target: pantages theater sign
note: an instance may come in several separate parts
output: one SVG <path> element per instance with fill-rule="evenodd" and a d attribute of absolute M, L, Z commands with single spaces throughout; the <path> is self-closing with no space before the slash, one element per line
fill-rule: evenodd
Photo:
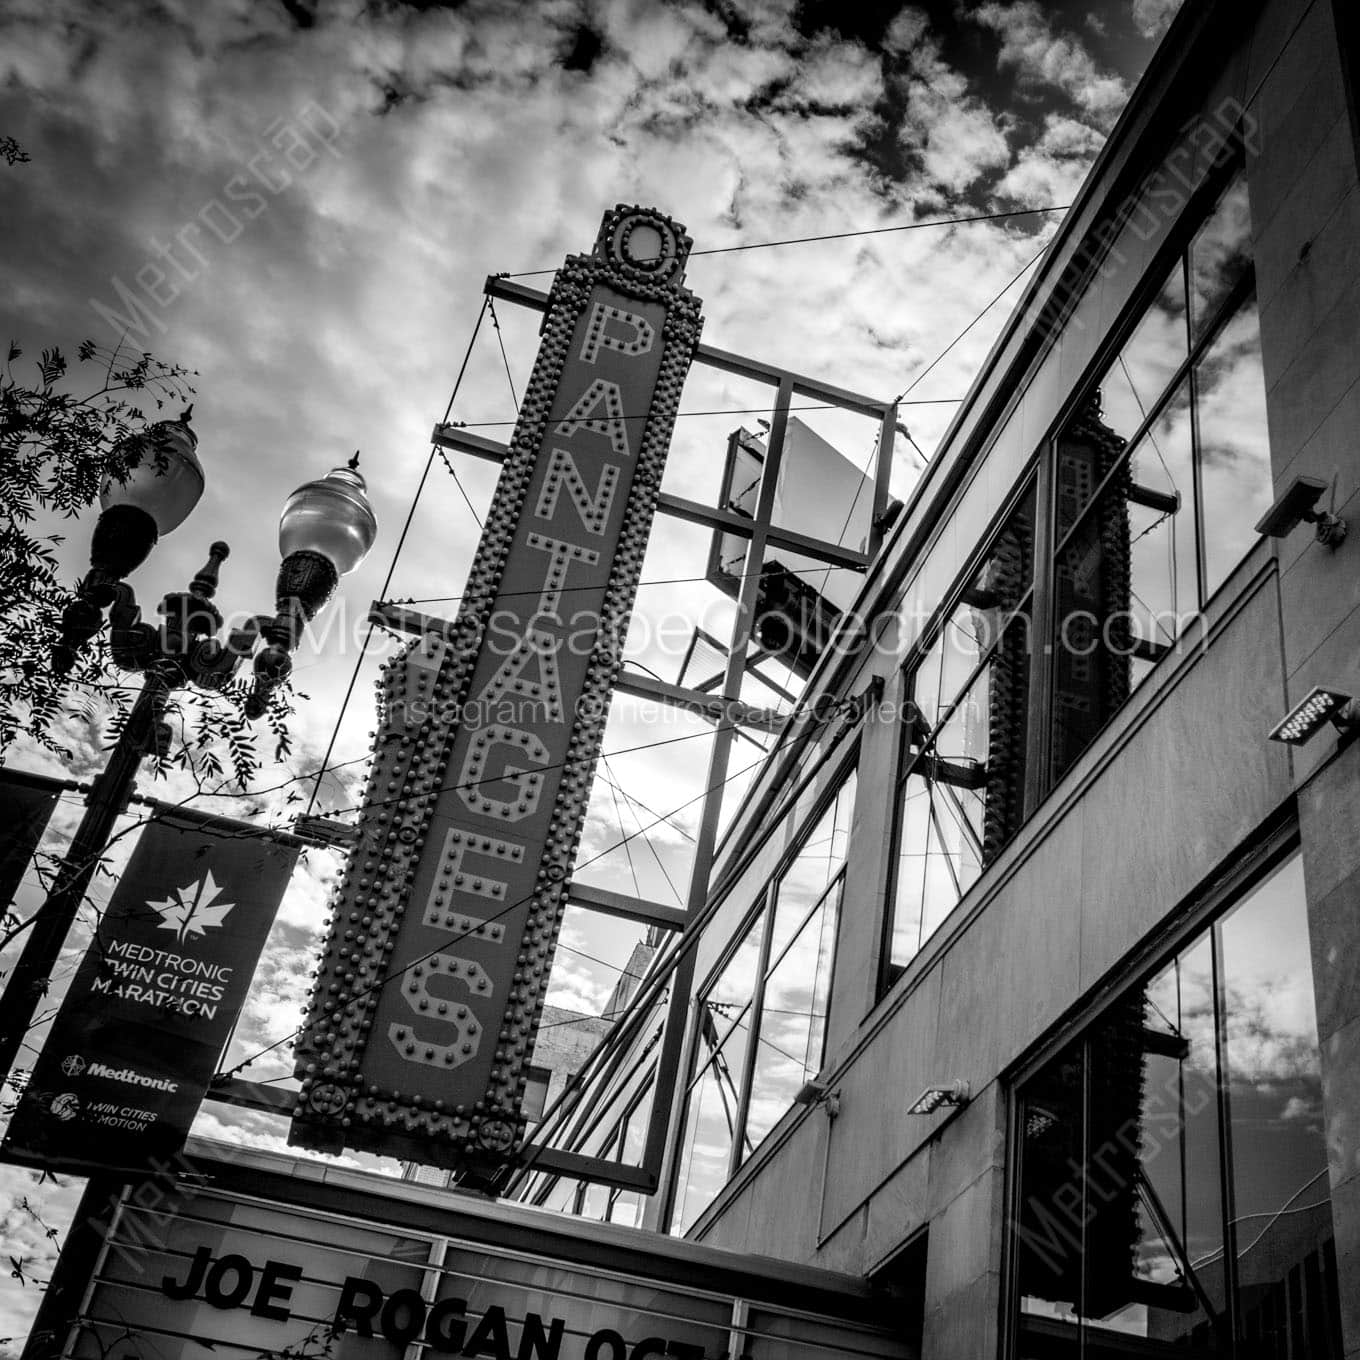
<path fill-rule="evenodd" d="M 349 1146 L 433 1164 L 490 1170 L 513 1161 L 524 1133 L 521 1099 L 573 865 L 679 399 L 701 326 L 699 302 L 681 283 L 691 242 L 678 224 L 652 210 L 621 206 L 606 214 L 592 254 L 569 257 L 552 288 L 540 349 L 457 618 L 413 645 L 385 674 L 379 731 L 355 849 L 340 886 L 297 1053 L 301 1091 L 289 1141 L 330 1152 Z"/>

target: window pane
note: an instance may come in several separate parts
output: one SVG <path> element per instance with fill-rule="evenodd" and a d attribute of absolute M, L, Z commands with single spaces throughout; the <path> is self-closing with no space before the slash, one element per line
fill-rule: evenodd
<path fill-rule="evenodd" d="M 983 630 L 990 642 L 996 640 L 1005 624 L 1008 613 L 1018 607 L 1033 582 L 1034 557 L 1035 489 L 1032 484 L 1029 491 L 1008 518 L 964 592 L 964 600 L 973 606 L 974 613 L 984 615 L 989 626 Z"/>
<path fill-rule="evenodd" d="M 570 1212 L 575 1198 L 579 1183 L 573 1180 L 559 1179 L 554 1182 L 551 1190 L 543 1202 L 545 1208 L 559 1212 Z"/>
<path fill-rule="evenodd" d="M 611 1199 L 608 1215 L 608 1221 L 630 1227 L 640 1226 L 644 1202 L 640 1193 L 631 1191 L 616 1191 Z"/>
<path fill-rule="evenodd" d="M 911 959 L 1018 828 L 1023 816 L 1029 657 L 1028 621 L 1021 616 L 1012 623 L 986 666 L 960 698 L 901 787 L 897 830 L 898 842 L 886 976 L 889 983 Z"/>
<path fill-rule="evenodd" d="M 1016 609 L 1020 607 L 1033 582 L 1035 493 L 1032 487 L 998 533 L 988 553 L 964 587 L 960 602 L 945 621 L 937 637 L 918 664 L 913 679 L 913 699 L 928 726 L 934 728 L 988 650 L 994 647 Z"/>
<path fill-rule="evenodd" d="M 734 1089 L 738 1089 L 743 1079 L 751 1016 L 750 1003 L 742 1007 L 736 1003 L 717 1003 L 707 1000 L 701 1009 L 696 1064 L 704 1064 L 711 1060 L 717 1063 L 720 1073 L 726 1074 Z"/>
<path fill-rule="evenodd" d="M 603 1222 L 608 1216 L 610 1193 L 609 1187 L 599 1184 L 592 1184 L 587 1187 L 579 1213 L 581 1217 Z"/>
<path fill-rule="evenodd" d="M 734 953 L 706 994 L 702 1005 L 703 1027 L 700 1035 L 709 1042 L 710 1051 L 717 1048 L 739 1014 L 754 994 L 764 920 L 759 916 L 749 929 Z"/>
<path fill-rule="evenodd" d="M 1020 827 L 1024 813 L 1025 779 L 1029 697 L 1030 633 L 1028 619 L 1018 618 L 1007 632 L 978 683 L 979 694 L 985 695 L 987 736 L 986 781 L 982 794 L 986 809 L 980 825 L 983 866 L 989 864 Z"/>
<path fill-rule="evenodd" d="M 654 1085 L 649 1077 L 648 1085 L 642 1097 L 627 1117 L 621 1152 L 621 1160 L 633 1165 L 640 1164 L 644 1149 L 651 1113 L 654 1091 Z"/>
<path fill-rule="evenodd" d="M 1196 368 L 1195 379 L 1203 502 L 1207 594 L 1212 594 L 1258 540 L 1254 527 L 1274 499 L 1257 307 L 1253 297 L 1227 323 Z"/>
<path fill-rule="evenodd" d="M 1189 253 L 1190 277 L 1190 305 L 1192 342 L 1197 342 L 1207 331 L 1225 300 L 1251 266 L 1251 225 L 1245 176 L 1239 175 L 1226 189 L 1214 211 L 1193 240 Z"/>
<path fill-rule="evenodd" d="M 1070 529 L 1123 449 L 1143 425 L 1188 355 L 1182 263 L 1178 260 L 1144 317 L 1100 380 L 1089 402 L 1071 422 L 1059 440 L 1057 479 L 1057 527 L 1060 535 Z"/>
<path fill-rule="evenodd" d="M 1105 419 L 1098 391 L 1074 417 L 1059 436 L 1056 455 L 1057 538 L 1061 539 L 1076 523 L 1106 476 L 1120 459 L 1126 446 L 1126 440 Z"/>
<path fill-rule="evenodd" d="M 1020 1360 L 1047 1360 L 1079 1354 L 1076 1315 L 1081 1276 L 1083 1187 L 1081 1169 L 1084 1144 L 1084 1063 L 1081 1043 L 1071 1045 L 1025 1085 L 1019 1109 L 1021 1143 L 1018 1192 L 1014 1227 L 1017 1289 L 1019 1306 L 1018 1353 Z"/>
<path fill-rule="evenodd" d="M 1084 1315 L 1094 1354 L 1099 1333 L 1148 1338 L 1178 1352 L 1220 1354 L 1225 1338 L 1223 1264 L 1211 953 L 1205 939 L 1147 987 L 1119 1004 L 1092 1035 L 1087 1049 L 1089 1101 L 1086 1171 Z"/>
<path fill-rule="evenodd" d="M 1117 483 L 1088 514 L 1059 551 L 1054 574 L 1054 646 L 1051 751 L 1051 778 L 1059 779 L 1131 693 L 1131 533 L 1127 493 L 1127 476 L 1122 473 Z"/>
<path fill-rule="evenodd" d="M 921 937 L 923 942 L 933 934 L 981 872 L 981 836 L 977 824 L 980 808 L 976 795 L 936 779 L 928 787 L 929 829 L 924 868 L 924 888 L 921 909 Z"/>
<path fill-rule="evenodd" d="M 945 636 L 941 632 L 922 656 L 915 669 L 912 679 L 912 698 L 918 712 L 926 725 L 932 729 L 936 724 L 939 716 L 941 690 L 941 659 L 945 646 Z"/>
<path fill-rule="evenodd" d="M 945 643 L 942 657 L 940 707 L 942 713 L 957 696 L 986 651 L 994 641 L 987 611 L 980 611 L 967 604 L 959 604 L 945 625 Z"/>
<path fill-rule="evenodd" d="M 1144 1102 L 1143 1170 L 1198 1281 L 1199 1290 L 1214 1302 L 1215 1314 L 1221 1313 L 1223 1298 L 1223 1220 L 1221 1196 L 1212 952 L 1207 934 L 1176 958 L 1146 989 L 1145 1029 L 1151 1038 L 1145 1058 L 1146 1086 L 1152 1097 Z M 1149 1261 L 1149 1275 L 1160 1279 L 1166 1272 L 1153 1270 Z M 1158 1334 L 1168 1334 L 1165 1318 Z M 1157 1039 L 1163 1039 L 1165 1047 L 1158 1052 Z"/>
<path fill-rule="evenodd" d="M 844 864 L 857 779 L 852 771 L 844 782 L 835 798 L 812 829 L 779 881 L 771 937 L 770 960 L 775 960 Z"/>
<path fill-rule="evenodd" d="M 1018 1090 L 1021 1150 L 1012 1241 L 1016 1266 L 1015 1312 L 1020 1360 L 1123 1355 L 1236 1355 L 1246 1360 L 1340 1360 L 1342 1350 L 1311 967 L 1301 866 L 1297 854 L 1141 988 L 1117 1000 L 1090 1029 Z M 1231 1293 L 1240 1303 L 1236 1318 L 1226 1311 Z"/>
<path fill-rule="evenodd" d="M 1097 384 L 1098 412 L 1106 427 L 1124 444 L 1131 440 L 1146 421 L 1187 356 L 1188 350 L 1183 263 L 1176 261 L 1160 290 L 1120 351 Z M 1070 525 L 1095 488 L 1091 484 L 1082 495 L 1080 488 L 1068 493 L 1073 497 L 1066 522 Z"/>
<path fill-rule="evenodd" d="M 905 783 L 900 811 L 899 842 L 889 947 L 889 982 L 908 963 L 978 877 L 982 869 L 984 804 L 982 792 L 958 784 L 968 766 L 962 760 L 952 770 L 928 754 Z"/>
<path fill-rule="evenodd" d="M 989 748 L 990 712 L 989 667 L 960 699 L 934 740 L 934 763 L 928 759 L 924 767 L 927 773 L 934 776 L 938 790 L 945 798 L 947 805 L 961 817 L 972 831 L 979 862 L 981 855 Z"/>
<path fill-rule="evenodd" d="M 684 1233 L 727 1181 L 736 1112 L 736 1095 L 728 1075 L 710 1064 L 693 1085 L 689 1098 L 677 1186 L 677 1198 L 672 1232 Z"/>
<path fill-rule="evenodd" d="M 1296 856 L 1265 882 L 1224 921 L 1220 928 L 1226 1067 L 1233 1175 L 1235 1250 L 1244 1329 L 1262 1339 L 1264 1353 L 1330 1357 L 1342 1354 L 1334 1329 L 1334 1285 L 1325 1287 L 1326 1262 L 1334 1249 L 1309 940 L 1301 859 Z"/>
<path fill-rule="evenodd" d="M 922 942 L 921 926 L 926 854 L 930 815 L 929 782 L 919 774 L 911 774 L 904 783 L 899 808 L 898 852 L 895 876 L 895 888 L 888 953 L 890 977 L 895 976 L 916 954 Z"/>
<path fill-rule="evenodd" d="M 1059 549 L 1054 572 L 1054 680 L 1051 778 L 1060 778 L 1194 617 L 1198 606 L 1190 382 L 1186 381 L 1168 397 L 1155 422 L 1136 444 L 1095 507 L 1090 507 Z M 1087 467 L 1092 482 L 1117 459 L 1120 441 L 1094 408 L 1086 408 L 1059 440 L 1060 477 Z"/>
<path fill-rule="evenodd" d="M 1159 417 L 1131 454 L 1129 483 L 1130 585 L 1128 606 L 1131 616 L 1131 682 L 1134 687 L 1192 620 L 1198 607 L 1190 384 L 1186 380 L 1168 402 Z"/>
<path fill-rule="evenodd" d="M 840 892 L 843 878 L 815 911 L 768 978 L 763 999 L 745 1141 L 747 1148 L 757 1145 L 792 1103 L 795 1095 L 821 1066 Z"/>

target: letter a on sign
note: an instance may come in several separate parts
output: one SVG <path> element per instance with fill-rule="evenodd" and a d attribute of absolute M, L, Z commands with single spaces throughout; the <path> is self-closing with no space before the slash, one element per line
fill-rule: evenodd
<path fill-rule="evenodd" d="M 655 210 L 620 206 L 606 215 L 592 253 L 568 258 L 550 297 L 540 350 L 457 618 L 439 629 L 448 646 L 411 650 L 389 666 L 359 840 L 337 892 L 321 966 L 297 1048 L 300 1095 L 290 1141 L 331 1152 L 348 1147 L 486 1174 L 515 1161 L 524 1130 L 522 1098 L 616 671 L 615 640 L 632 607 L 682 385 L 700 333 L 700 303 L 682 285 L 690 241 L 680 226 Z"/>

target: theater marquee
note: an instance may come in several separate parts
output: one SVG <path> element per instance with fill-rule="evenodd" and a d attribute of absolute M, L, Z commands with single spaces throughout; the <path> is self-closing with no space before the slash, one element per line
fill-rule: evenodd
<path fill-rule="evenodd" d="M 521 1101 L 542 1003 L 678 402 L 700 328 L 699 302 L 681 284 L 690 242 L 679 225 L 649 209 L 619 207 L 606 215 L 592 255 L 569 257 L 552 289 L 541 346 L 457 618 L 442 635 L 428 634 L 385 672 L 380 728 L 356 847 L 338 895 L 297 1058 L 302 1089 L 289 1139 L 317 1149 L 362 1148 L 437 1165 L 493 1168 L 513 1161 L 524 1132 Z"/>
<path fill-rule="evenodd" d="M 290 1357 L 294 1360 L 404 1360 L 448 1355 L 500 1360 L 762 1360 L 907 1360 L 907 1347 L 895 1334 L 896 1304 L 877 1297 L 860 1279 L 531 1209 L 270 1153 L 195 1140 L 188 1154 L 129 1186 L 90 1181 L 25 1349 L 22 1360 L 96 1360 Z"/>

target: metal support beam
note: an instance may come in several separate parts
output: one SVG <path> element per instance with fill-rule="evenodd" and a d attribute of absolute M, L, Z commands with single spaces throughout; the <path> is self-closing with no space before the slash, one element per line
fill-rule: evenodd
<path fill-rule="evenodd" d="M 660 926 L 672 930 L 683 929 L 689 918 L 685 910 L 587 885 L 572 882 L 568 894 L 569 902 L 604 914 Z"/>
<path fill-rule="evenodd" d="M 815 398 L 880 420 L 895 410 L 894 404 L 836 386 L 805 375 L 798 374 L 700 342 L 696 349 L 693 361 L 742 377 L 777 387 L 787 381 L 791 392 Z M 495 299 L 504 300 L 542 312 L 546 311 L 549 294 L 498 276 L 487 276 L 484 292 Z"/>
<path fill-rule="evenodd" d="M 438 423 L 432 429 L 431 442 L 442 448 L 451 449 L 498 464 L 503 463 L 508 455 L 508 446 L 504 443 L 475 433 L 454 423 Z"/>
<path fill-rule="evenodd" d="M 885 521 L 890 500 L 890 482 L 898 409 L 895 404 L 883 413 L 875 459 L 874 488 L 870 530 L 867 547 L 870 558 L 876 557 L 884 537 Z"/>
<path fill-rule="evenodd" d="M 738 699 L 728 699 L 702 691 L 673 684 L 625 670 L 620 673 L 615 683 L 616 690 L 640 698 L 652 699 L 685 709 L 716 722 L 729 721 L 776 735 L 782 729 L 787 717 L 773 710 L 752 708 Z"/>
<path fill-rule="evenodd" d="M 205 1098 L 241 1108 L 288 1117 L 292 1115 L 297 1098 L 297 1090 L 233 1077 L 213 1081 L 207 1092 Z"/>
<path fill-rule="evenodd" d="M 550 1172 L 650 1194 L 657 1189 L 657 1176 L 644 1169 L 597 1157 L 529 1144 L 523 1148 L 524 1159 L 531 1159 L 533 1173 Z"/>
<path fill-rule="evenodd" d="M 615 690 L 637 697 L 663 702 L 688 710 L 715 722 L 732 722 L 776 735 L 785 723 L 785 716 L 774 710 L 754 708 L 737 699 L 729 699 L 640 675 L 634 672 L 625 671 L 620 673 L 615 683 Z M 375 600 L 370 606 L 369 621 L 395 631 L 418 637 L 430 631 L 444 636 L 453 628 L 450 621 L 408 607 Z"/>
<path fill-rule="evenodd" d="M 767 530 L 767 543 L 839 566 L 863 572 L 867 570 L 871 556 L 829 541 L 771 525 Z M 754 531 L 752 520 L 745 516 L 713 507 L 666 492 L 658 494 L 658 511 L 684 521 L 718 529 L 748 539 Z M 507 446 L 452 425 L 434 425 L 430 441 L 441 447 L 468 454 L 488 461 L 502 462 L 508 452 Z M 883 494 L 886 505 L 886 483 Z"/>

